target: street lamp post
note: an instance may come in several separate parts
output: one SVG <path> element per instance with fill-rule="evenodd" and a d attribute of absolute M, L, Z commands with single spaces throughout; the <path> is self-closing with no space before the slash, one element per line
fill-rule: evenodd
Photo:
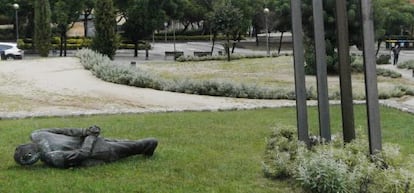
<path fill-rule="evenodd" d="M 173 42 L 174 52 L 176 55 L 176 44 L 175 29 L 175 25 L 174 20 L 172 20 L 173 34 Z"/>
<path fill-rule="evenodd" d="M 265 28 L 266 32 L 266 42 L 267 56 L 270 56 L 269 41 L 269 35 L 268 22 L 268 18 L 269 10 L 268 8 L 264 8 L 264 11 L 263 9 L 265 16 L 265 26 L 266 30 Z"/>
<path fill-rule="evenodd" d="M 18 28 L 19 30 L 18 23 L 18 14 L 19 4 L 15 3 L 14 2 L 13 7 L 15 10 L 15 22 L 16 28 L 15 26 L 16 30 L 16 44 L 19 38 L 19 32 Z"/>
<path fill-rule="evenodd" d="M 164 28 L 165 40 L 165 44 L 167 41 L 167 29 L 168 23 L 166 22 L 164 22 Z"/>

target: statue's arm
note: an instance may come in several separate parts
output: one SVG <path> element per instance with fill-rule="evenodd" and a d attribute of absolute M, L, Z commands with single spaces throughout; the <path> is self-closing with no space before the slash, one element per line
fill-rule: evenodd
<path fill-rule="evenodd" d="M 90 135 L 85 138 L 83 143 L 80 149 L 72 151 L 73 152 L 66 156 L 67 163 L 79 163 L 86 159 L 87 159 L 91 156 L 93 149 L 98 137 L 93 135 Z"/>
<path fill-rule="evenodd" d="M 98 136 L 100 133 L 100 128 L 97 126 L 92 126 L 88 128 L 52 128 L 36 130 L 37 131 L 32 132 L 32 137 L 37 134 L 42 133 L 46 133 L 44 132 L 59 134 L 70 136 L 81 137 L 85 137 L 91 135 Z"/>
<path fill-rule="evenodd" d="M 82 128 L 49 128 L 45 129 L 42 129 L 36 130 L 32 132 L 32 136 L 38 134 L 45 133 L 49 133 L 60 134 L 70 136 L 75 136 L 80 137 L 87 136 L 86 131 L 88 129 Z"/>

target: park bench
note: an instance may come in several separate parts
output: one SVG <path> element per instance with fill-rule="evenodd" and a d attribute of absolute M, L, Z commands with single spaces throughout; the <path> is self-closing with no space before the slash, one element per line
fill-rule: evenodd
<path fill-rule="evenodd" d="M 165 57 L 171 56 L 175 57 L 173 58 L 175 59 L 179 57 L 184 55 L 184 52 L 182 51 L 174 51 L 176 52 L 172 51 L 165 51 Z"/>
<path fill-rule="evenodd" d="M 195 51 L 194 54 L 194 56 L 201 57 L 206 56 L 210 56 L 213 54 L 211 52 L 197 51 Z"/>

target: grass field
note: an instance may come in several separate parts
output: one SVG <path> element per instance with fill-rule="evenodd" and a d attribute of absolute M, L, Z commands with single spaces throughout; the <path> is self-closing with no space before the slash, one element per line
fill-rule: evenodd
<path fill-rule="evenodd" d="M 296 127 L 295 108 L 279 108 L 242 111 L 162 113 L 72 117 L 39 118 L 15 120 L 0 120 L 0 172 L 0 192 L 20 193 L 71 192 L 138 192 L 142 193 L 197 192 L 227 192 L 283 193 L 287 192 L 296 193 L 301 192 L 288 182 L 284 181 L 274 181 L 264 178 L 261 168 L 261 164 L 267 137 L 272 131 L 275 124 L 284 127 Z M 15 146 L 29 141 L 28 137 L 31 131 L 41 128 L 62 127 L 86 127 L 93 124 L 101 126 L 103 136 L 111 138 L 120 138 L 137 139 L 147 137 L 155 137 L 159 139 L 159 147 L 152 158 L 146 158 L 139 156 L 131 157 L 112 164 L 87 168 L 77 168 L 64 170 L 49 168 L 39 163 L 31 167 L 22 167 L 15 164 L 12 158 Z M 381 108 L 382 126 L 384 143 L 391 142 L 400 144 L 405 154 L 414 153 L 411 146 L 414 135 L 414 131 L 411 127 L 413 115 L 387 108 Z M 366 122 L 364 106 L 356 106 L 355 111 L 357 136 L 365 135 Z M 339 132 L 341 125 L 340 111 L 339 106 L 333 106 L 331 116 L 333 133 Z M 317 132 L 317 119 L 316 108 L 310 108 L 309 119 L 311 129 Z"/>

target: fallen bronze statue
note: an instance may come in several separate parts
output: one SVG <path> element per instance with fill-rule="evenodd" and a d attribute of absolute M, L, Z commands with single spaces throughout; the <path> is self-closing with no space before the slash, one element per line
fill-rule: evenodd
<path fill-rule="evenodd" d="M 31 140 L 31 143 L 23 144 L 18 146 L 15 151 L 14 158 L 17 163 L 21 165 L 32 165 L 38 161 L 39 159 L 49 166 L 60 168 L 67 168 L 81 166 L 91 166 L 116 161 L 122 158 L 140 154 L 147 156 L 152 156 L 157 146 L 158 142 L 156 139 L 150 138 L 135 141 L 131 140 L 119 140 L 100 137 L 101 129 L 97 126 L 92 126 L 88 128 L 64 128 L 42 129 L 33 131 L 30 136 Z"/>

